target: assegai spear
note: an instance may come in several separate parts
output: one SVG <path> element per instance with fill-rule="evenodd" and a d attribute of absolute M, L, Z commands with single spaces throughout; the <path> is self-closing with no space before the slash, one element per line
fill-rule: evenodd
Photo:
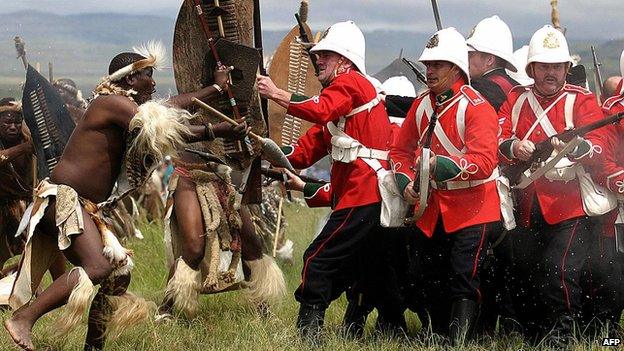
<path fill-rule="evenodd" d="M 262 147 L 262 151 L 265 159 L 275 166 L 282 167 L 294 172 L 294 168 L 276 143 L 271 139 L 262 137 L 250 131 L 249 135 L 260 143 Z M 238 125 L 238 123 L 221 112 L 209 105 L 196 98 L 193 98 L 193 102 L 223 120 L 233 125 Z"/>

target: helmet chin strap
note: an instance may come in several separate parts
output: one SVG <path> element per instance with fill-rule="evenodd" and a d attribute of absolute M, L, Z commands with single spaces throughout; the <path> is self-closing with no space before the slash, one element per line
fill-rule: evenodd
<path fill-rule="evenodd" d="M 327 78 L 324 82 L 321 82 L 321 85 L 324 87 L 328 86 L 331 81 L 339 74 L 343 73 L 347 70 L 344 66 L 344 57 L 341 56 L 337 61 L 331 76 Z"/>
<path fill-rule="evenodd" d="M 432 91 L 436 90 L 436 92 L 440 88 L 446 86 L 450 82 L 451 78 L 455 77 L 459 71 L 457 66 L 453 64 L 453 66 L 443 77 L 439 78 L 437 83 L 434 86 L 430 87 L 431 92 Z"/>

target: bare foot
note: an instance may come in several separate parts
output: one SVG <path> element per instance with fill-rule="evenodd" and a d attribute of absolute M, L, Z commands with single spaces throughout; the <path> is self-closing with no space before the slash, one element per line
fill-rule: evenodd
<path fill-rule="evenodd" d="M 32 351 L 34 350 L 34 346 L 31 339 L 32 326 L 27 323 L 14 320 L 14 316 L 9 319 L 5 320 L 4 325 L 5 328 L 9 333 L 14 342 L 19 346 L 25 350 Z"/>

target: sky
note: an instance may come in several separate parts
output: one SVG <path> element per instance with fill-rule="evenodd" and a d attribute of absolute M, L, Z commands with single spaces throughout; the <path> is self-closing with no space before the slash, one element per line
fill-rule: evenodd
<path fill-rule="evenodd" d="M 429 33 L 435 30 L 430 0 L 310 0 L 310 17 L 308 23 L 316 30 L 322 30 L 333 23 L 349 19 L 356 21 L 364 31 L 391 29 Z M 443 26 L 455 26 L 465 35 L 480 19 L 496 14 L 507 22 L 515 36 L 522 38 L 529 38 L 533 32 L 543 25 L 550 22 L 550 0 L 438 0 Z M 624 0 L 559 0 L 559 7 L 562 26 L 566 28 L 568 37 L 578 39 L 618 39 L 624 36 Z M 3 5 L 0 9 L 0 13 L 34 9 L 62 14 L 72 14 L 102 12 L 141 14 L 156 14 L 174 18 L 177 13 L 181 0 L 112 0 L 103 1 L 83 0 L 3 0 Z M 300 0 L 260 0 L 263 28 L 275 30 L 290 29 L 294 24 L 293 14 L 298 10 Z"/>

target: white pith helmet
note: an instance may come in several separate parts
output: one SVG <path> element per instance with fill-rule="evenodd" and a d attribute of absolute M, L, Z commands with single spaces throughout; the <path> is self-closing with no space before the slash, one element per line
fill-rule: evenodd
<path fill-rule="evenodd" d="M 500 58 L 506 61 L 506 69 L 515 72 L 518 70 L 515 62 L 513 58 L 513 41 L 511 31 L 506 23 L 497 16 L 493 16 L 481 20 L 474 28 L 466 40 L 469 51 L 477 51 L 491 54 Z"/>
<path fill-rule="evenodd" d="M 517 72 L 513 72 L 508 70 L 507 73 L 515 80 L 522 85 L 530 85 L 534 83 L 534 80 L 528 76 L 524 70 L 518 70 Z M 519 67 L 525 66 L 528 58 L 528 49 L 529 49 L 528 45 L 524 45 L 524 46 L 514 52 L 513 55 L 514 60 Z"/>
<path fill-rule="evenodd" d="M 362 74 L 366 75 L 365 64 L 365 38 L 361 31 L 353 21 L 347 21 L 334 24 L 327 29 L 323 34 L 320 41 L 310 50 L 311 54 L 321 51 L 329 51 L 337 53 L 350 60 L 359 70 Z"/>
<path fill-rule="evenodd" d="M 562 63 L 567 62 L 571 64 L 573 63 L 569 52 L 567 40 L 566 39 L 562 32 L 549 25 L 545 25 L 534 33 L 530 41 L 529 45 L 527 62 L 525 69 L 527 75 L 531 76 L 528 70 L 529 65 L 534 62 L 545 63 Z"/>
<path fill-rule="evenodd" d="M 416 97 L 415 89 L 413 85 L 406 76 L 392 76 L 382 83 L 383 91 L 388 95 L 395 95 L 409 97 Z"/>
<path fill-rule="evenodd" d="M 468 60 L 468 51 L 465 39 L 454 27 L 449 27 L 438 31 L 430 38 L 423 51 L 419 59 L 420 62 L 435 61 L 445 61 L 450 62 L 458 66 L 460 70 L 464 72 L 469 83 L 470 78 Z"/>
<path fill-rule="evenodd" d="M 620 57 L 620 70 L 621 76 L 624 76 L 624 50 L 623 50 Z"/>

